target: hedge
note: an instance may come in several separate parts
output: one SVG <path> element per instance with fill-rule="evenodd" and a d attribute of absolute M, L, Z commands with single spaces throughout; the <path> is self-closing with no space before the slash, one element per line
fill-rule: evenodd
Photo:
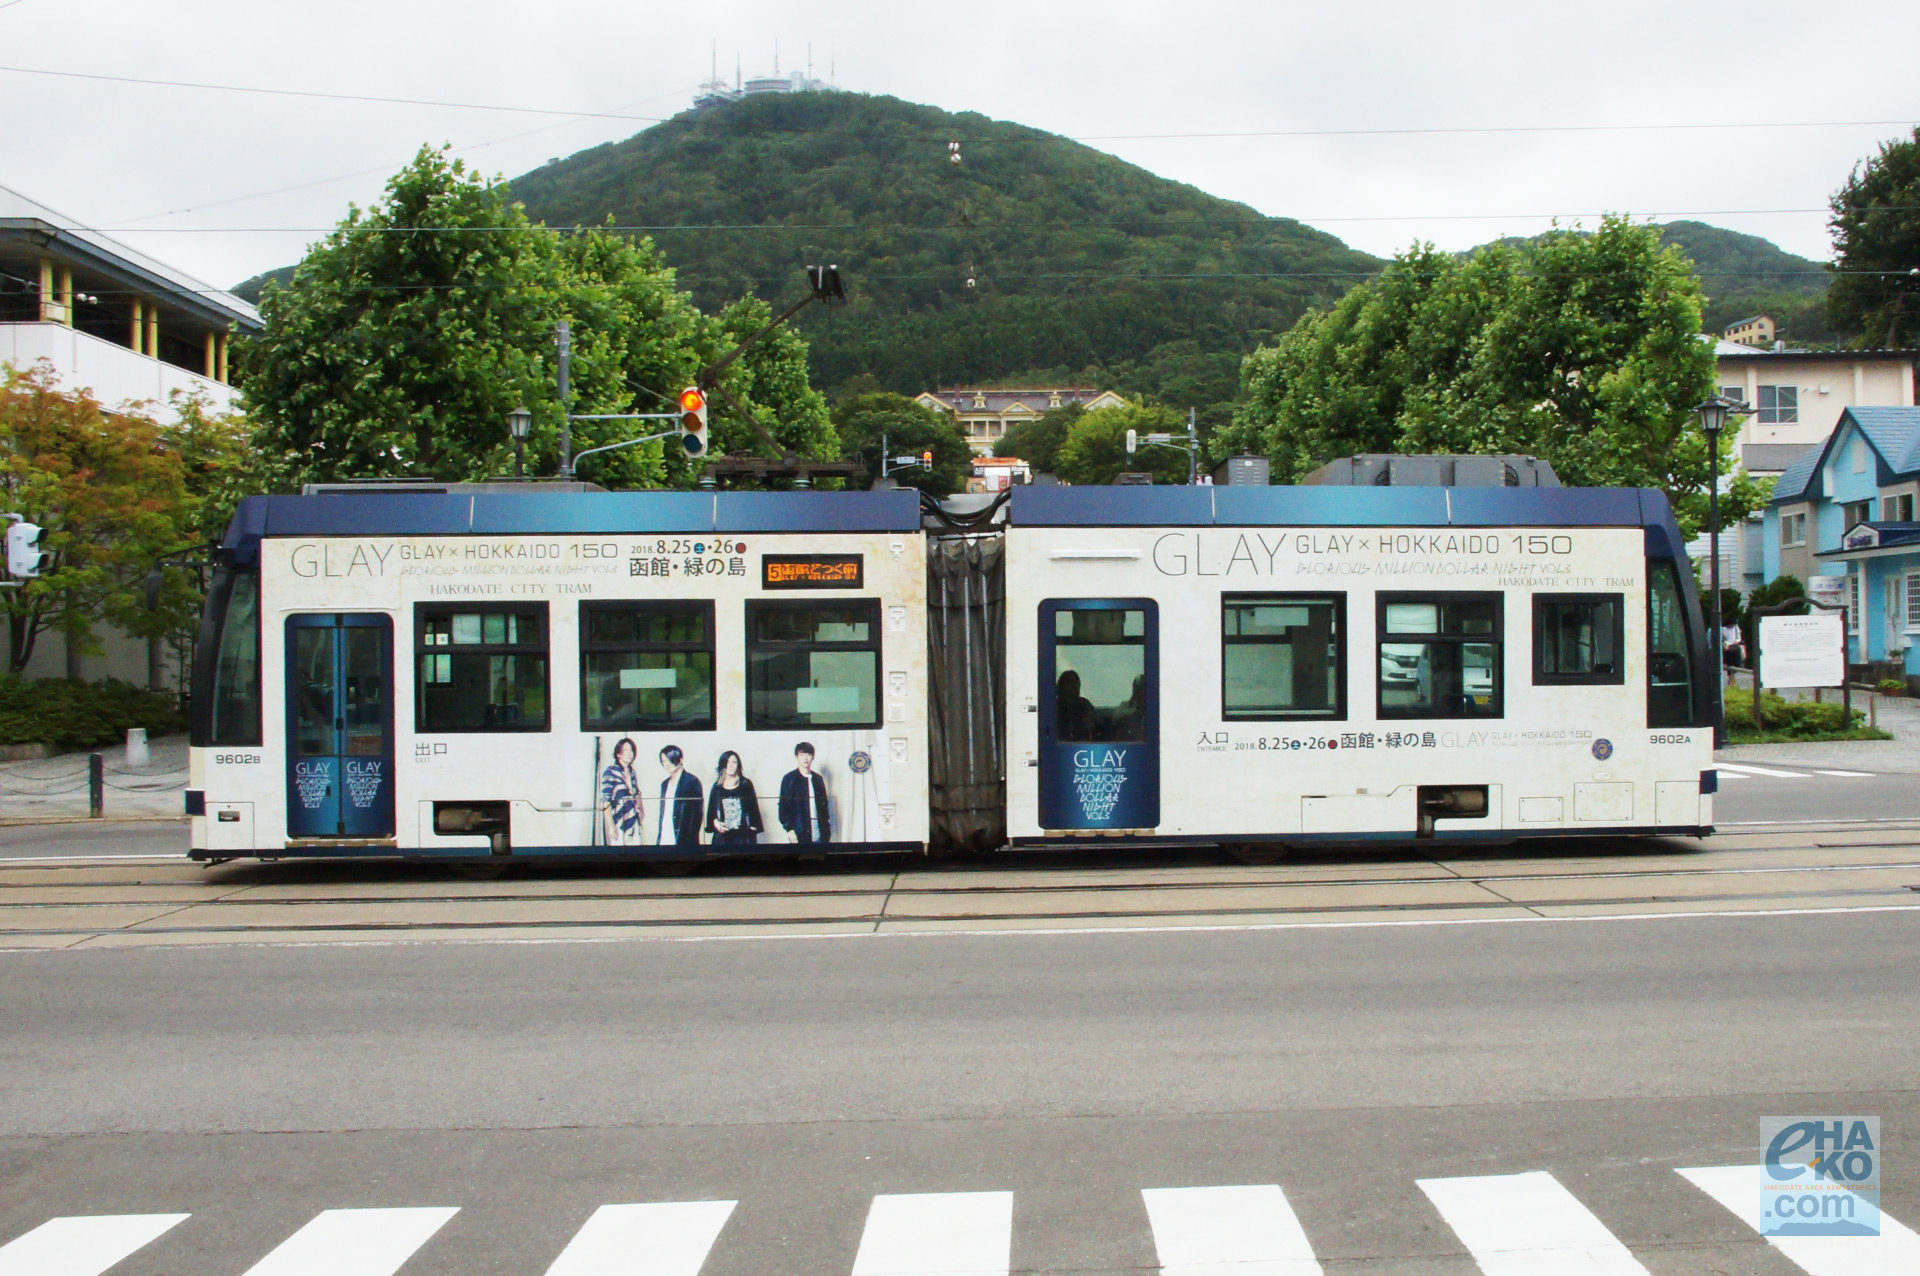
<path fill-rule="evenodd" d="M 1865 714 L 1857 709 L 1853 711 L 1851 724 L 1844 721 L 1844 705 L 1837 701 L 1818 703 L 1806 700 L 1788 701 L 1770 691 L 1763 695 L 1762 710 L 1766 725 L 1764 731 L 1756 730 L 1752 718 L 1752 691 L 1746 688 L 1728 687 L 1724 693 L 1725 721 L 1730 744 L 1794 741 L 1892 739 L 1891 734 L 1863 725 Z"/>
<path fill-rule="evenodd" d="M 74 748 L 122 742 L 129 728 L 145 728 L 151 736 L 176 733 L 186 728 L 176 695 L 151 692 L 117 680 L 91 683 L 54 679 L 29 680 L 16 677 L 0 677 L 0 744 L 39 743 Z"/>

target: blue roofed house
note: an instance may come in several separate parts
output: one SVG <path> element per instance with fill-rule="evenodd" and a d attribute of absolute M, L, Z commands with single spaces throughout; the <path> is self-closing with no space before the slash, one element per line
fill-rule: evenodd
<path fill-rule="evenodd" d="M 1796 459 L 1779 477 L 1764 516 L 1765 579 L 1788 573 L 1805 582 L 1816 576 L 1845 576 L 1850 664 L 1877 677 L 1904 676 L 1912 689 L 1920 690 L 1920 522 L 1916 518 L 1916 498 L 1920 496 L 1920 407 L 1854 407 L 1845 408 L 1831 436 Z"/>

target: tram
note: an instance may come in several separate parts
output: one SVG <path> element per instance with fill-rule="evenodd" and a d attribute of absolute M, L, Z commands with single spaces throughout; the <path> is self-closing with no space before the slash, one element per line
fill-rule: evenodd
<path fill-rule="evenodd" d="M 1642 490 L 1489 487 L 1024 487 L 972 516 L 945 510 L 911 491 L 608 493 L 577 485 L 478 484 L 329 489 L 244 500 L 220 549 L 196 655 L 188 800 L 193 858 L 380 855 L 497 863 L 542 857 L 690 860 L 747 853 L 918 852 L 1120 841 L 1221 843 L 1250 858 L 1313 842 L 1485 841 L 1572 834 L 1705 834 L 1712 826 L 1712 674 L 1691 573 L 1665 497 Z"/>

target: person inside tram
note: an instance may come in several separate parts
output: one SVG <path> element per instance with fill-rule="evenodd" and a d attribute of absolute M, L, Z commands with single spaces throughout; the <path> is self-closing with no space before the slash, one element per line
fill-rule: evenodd
<path fill-rule="evenodd" d="M 1114 726 L 1110 739 L 1123 741 L 1137 741 L 1145 739 L 1146 708 L 1146 676 L 1142 674 L 1134 677 L 1129 698 L 1116 707 Z"/>
<path fill-rule="evenodd" d="M 1056 686 L 1055 712 L 1057 737 L 1063 741 L 1083 742 L 1095 740 L 1097 733 L 1097 720 L 1093 704 L 1081 694 L 1081 677 L 1075 670 L 1067 670 L 1059 675 Z"/>

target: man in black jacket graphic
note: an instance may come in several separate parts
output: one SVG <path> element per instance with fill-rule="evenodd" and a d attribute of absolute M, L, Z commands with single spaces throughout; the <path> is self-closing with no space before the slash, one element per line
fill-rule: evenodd
<path fill-rule="evenodd" d="M 782 778 L 778 802 L 778 818 L 791 842 L 804 845 L 831 842 L 831 823 L 827 788 L 823 777 L 813 771 L 814 747 L 803 740 L 795 749 L 796 767 Z"/>
<path fill-rule="evenodd" d="M 704 793 L 700 780 L 685 770 L 683 751 L 676 746 L 669 745 L 660 751 L 659 760 L 666 773 L 661 783 L 655 844 L 697 848 L 701 832 Z"/>

